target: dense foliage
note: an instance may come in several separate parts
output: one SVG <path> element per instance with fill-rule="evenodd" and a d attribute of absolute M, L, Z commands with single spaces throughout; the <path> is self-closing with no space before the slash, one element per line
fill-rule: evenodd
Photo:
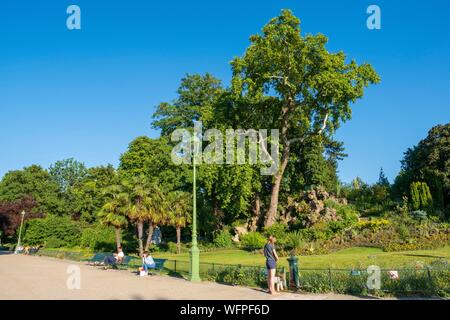
<path fill-rule="evenodd" d="M 223 133 L 229 128 L 280 129 L 280 165 L 273 176 L 261 175 L 261 163 L 198 165 L 197 193 L 199 237 L 202 244 L 223 248 L 236 246 L 248 250 L 260 250 L 269 234 L 277 236 L 280 255 L 322 253 L 341 248 L 358 245 L 379 246 L 387 251 L 442 246 L 449 241 L 450 175 L 450 124 L 439 125 L 431 129 L 427 137 L 405 152 L 401 171 L 392 186 L 381 169 L 378 183 L 368 184 L 357 177 L 349 184 L 340 182 L 337 175 L 338 161 L 346 157 L 343 142 L 335 140 L 334 134 L 341 124 L 351 118 L 352 109 L 363 96 L 365 88 L 381 80 L 370 64 L 357 64 L 342 52 L 332 53 L 326 47 L 328 39 L 322 35 L 301 35 L 300 20 L 288 10 L 283 10 L 279 16 L 270 20 L 259 33 L 250 37 L 250 44 L 241 57 L 234 58 L 231 64 L 233 75 L 228 87 L 211 74 L 188 74 L 182 79 L 174 101 L 158 104 L 151 125 L 162 133 L 158 138 L 136 137 L 121 156 L 117 170 L 111 165 L 89 168 L 75 159 L 58 160 L 47 170 L 37 165 L 9 172 L 0 180 L 0 223 L 2 240 L 13 242 L 17 240 L 22 210 L 26 212 L 23 242 L 27 244 L 51 247 L 81 247 L 93 250 L 113 250 L 124 243 L 127 250 L 141 253 L 145 250 L 170 250 L 178 253 L 187 248 L 181 244 L 189 241 L 192 206 L 192 164 L 175 165 L 170 156 L 174 146 L 170 135 L 177 129 L 184 128 L 190 130 L 200 121 L 205 129 L 214 128 Z M 163 230 L 163 243 L 156 249 L 153 237 L 156 228 Z"/>

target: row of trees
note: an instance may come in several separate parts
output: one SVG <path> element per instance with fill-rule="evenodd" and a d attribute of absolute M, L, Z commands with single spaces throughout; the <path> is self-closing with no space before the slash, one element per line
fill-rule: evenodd
<path fill-rule="evenodd" d="M 379 76 L 369 64 L 360 64 L 348 60 L 343 52 L 331 53 L 326 49 L 327 39 L 324 35 L 301 35 L 300 20 L 288 10 L 283 10 L 279 16 L 272 19 L 263 28 L 261 33 L 251 36 L 249 46 L 242 56 L 234 59 L 231 64 L 233 75 L 228 88 L 212 75 L 188 75 L 182 79 L 176 100 L 158 105 L 152 119 L 152 126 L 161 131 L 161 136 L 154 139 L 144 136 L 135 138 L 121 157 L 117 171 L 112 165 L 88 168 L 74 159 L 59 161 L 46 170 L 36 165 L 7 173 L 0 183 L 0 207 L 26 208 L 31 212 L 71 217 L 90 224 L 101 222 L 116 228 L 117 244 L 120 244 L 121 229 L 130 223 L 135 225 L 141 253 L 149 246 L 152 233 L 156 225 L 174 225 L 179 244 L 181 230 L 190 220 L 189 198 L 192 187 L 191 167 L 187 165 L 175 165 L 171 159 L 171 151 L 174 146 L 169 137 L 177 128 L 191 128 L 200 120 L 205 128 L 216 128 L 224 133 L 227 128 L 260 129 L 280 129 L 280 166 L 274 176 L 261 176 L 260 165 L 246 164 L 209 165 L 199 166 L 198 183 L 199 230 L 201 236 L 208 237 L 225 226 L 246 223 L 251 230 L 272 226 L 287 205 L 289 197 L 320 185 L 330 192 L 347 198 L 361 210 L 381 204 L 381 210 L 408 195 L 412 208 L 423 205 L 421 198 L 426 192 L 425 183 L 430 190 L 427 205 L 444 210 L 449 207 L 450 173 L 448 156 L 450 131 L 449 124 L 433 128 L 427 138 L 405 153 L 401 172 L 392 186 L 381 173 L 379 182 L 370 186 L 357 179 L 349 187 L 340 183 L 337 174 L 337 163 L 346 156 L 342 142 L 334 140 L 334 134 L 341 124 L 351 118 L 352 105 L 363 96 L 365 88 L 380 81 Z M 14 234 L 15 227 L 9 221 L 16 220 L 2 218 L 3 213 L 15 210 L 0 210 L 0 222 L 6 235 Z"/>
<path fill-rule="evenodd" d="M 140 252 L 144 251 L 143 238 L 144 224 L 148 224 L 147 239 L 144 250 L 148 250 L 154 228 L 158 225 L 172 226 L 176 230 L 178 249 L 180 245 L 181 229 L 191 221 L 191 193 L 180 190 L 168 189 L 166 184 L 159 182 L 158 177 L 151 177 L 124 170 L 115 170 L 112 166 L 87 168 L 81 163 L 73 159 L 68 159 L 56 163 L 47 170 L 35 165 L 7 173 L 0 183 L 0 226 L 5 237 L 14 235 L 20 223 L 20 212 L 27 211 L 26 220 L 43 217 L 47 215 L 68 216 L 75 220 L 80 220 L 88 224 L 101 223 L 112 226 L 116 229 L 117 246 L 120 246 L 121 231 L 130 222 L 136 225 Z"/>
<path fill-rule="evenodd" d="M 176 230 L 177 246 L 178 252 L 180 251 L 181 237 L 181 228 L 184 228 L 191 220 L 191 205 L 192 199 L 189 193 L 181 191 L 173 191 L 166 193 L 154 182 L 142 175 L 128 180 L 123 180 L 120 184 L 111 186 L 104 191 L 108 199 L 99 212 L 99 216 L 101 223 L 115 227 L 116 233 L 116 241 L 117 247 L 121 246 L 121 233 L 123 228 L 127 226 L 130 221 L 136 225 L 140 254 L 149 249 L 151 242 L 154 229 L 158 225 L 167 225 L 174 226 Z M 144 248 L 144 227 L 147 222 L 148 226 L 147 237 Z"/>
<path fill-rule="evenodd" d="M 430 129 L 427 136 L 416 145 L 405 152 L 404 157 L 401 161 L 401 170 L 393 183 L 389 182 L 381 169 L 379 182 L 372 185 L 365 183 L 359 178 L 354 179 L 352 184 L 341 186 L 338 193 L 357 206 L 360 211 L 378 206 L 380 213 L 391 209 L 400 203 L 407 202 L 411 211 L 419 210 L 445 218 L 450 218 L 450 163 L 449 159 L 450 149 L 450 124 L 436 126 Z"/>

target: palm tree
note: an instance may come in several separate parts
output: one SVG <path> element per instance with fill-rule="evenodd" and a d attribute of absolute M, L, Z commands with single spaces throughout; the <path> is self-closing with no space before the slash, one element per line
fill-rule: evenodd
<path fill-rule="evenodd" d="M 141 175 L 142 176 L 135 177 L 129 180 L 124 180 L 122 183 L 128 196 L 128 216 L 132 221 L 136 223 L 138 233 L 139 251 L 141 256 L 143 255 L 144 249 L 143 243 L 144 223 L 148 221 L 152 226 L 158 219 L 158 202 L 161 193 L 158 187 L 155 183 L 149 181 L 146 177 Z"/>
<path fill-rule="evenodd" d="M 126 194 L 120 192 L 120 186 L 112 186 L 105 191 L 110 197 L 109 201 L 104 204 L 99 213 L 100 222 L 105 225 L 114 227 L 115 231 L 115 236 L 116 244 L 118 251 L 121 246 L 121 236 L 122 228 L 126 227 L 128 223 L 126 216 L 126 212 L 128 205 L 127 198 Z"/>
<path fill-rule="evenodd" d="M 181 249 L 181 228 L 185 228 L 187 224 L 191 222 L 191 206 L 190 204 L 191 200 L 191 196 L 189 193 L 180 191 L 173 191 L 168 194 L 166 205 L 167 210 L 169 214 L 168 217 L 169 223 L 176 228 L 177 248 L 177 252 L 180 253 Z"/>

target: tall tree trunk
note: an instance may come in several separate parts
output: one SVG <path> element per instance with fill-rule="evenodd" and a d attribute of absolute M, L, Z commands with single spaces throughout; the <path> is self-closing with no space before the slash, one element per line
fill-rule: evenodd
<path fill-rule="evenodd" d="M 266 215 L 266 216 L 264 224 L 265 227 L 269 227 L 275 223 L 276 222 L 276 218 L 278 203 L 279 194 L 282 178 L 288 162 L 288 158 L 286 157 L 287 158 L 283 158 L 279 172 L 275 175 L 271 193 L 271 199 L 269 209 Z"/>
<path fill-rule="evenodd" d="M 180 254 L 181 252 L 181 228 L 180 226 L 176 226 L 176 230 L 177 244 L 177 253 Z"/>
<path fill-rule="evenodd" d="M 138 238 L 139 246 L 139 251 L 141 258 L 143 255 L 143 234 L 144 222 L 140 220 L 137 223 Z"/>
<path fill-rule="evenodd" d="M 223 225 L 223 211 L 221 210 L 219 202 L 217 198 L 216 186 L 214 186 L 212 192 L 211 196 L 212 200 L 213 211 L 213 215 L 216 221 L 218 228 L 221 228 Z"/>
<path fill-rule="evenodd" d="M 153 222 L 150 222 L 149 224 L 147 238 L 145 247 L 145 251 L 148 251 L 150 247 L 152 238 L 154 231 L 155 226 Z"/>
<path fill-rule="evenodd" d="M 272 225 L 276 222 L 277 209 L 278 205 L 279 193 L 283 176 L 288 163 L 289 158 L 290 154 L 290 148 L 287 133 L 289 126 L 288 119 L 289 115 L 289 111 L 292 109 L 293 99 L 289 99 L 288 106 L 283 107 L 282 111 L 281 132 L 280 136 L 283 146 L 283 150 L 281 160 L 281 164 L 277 172 L 274 177 L 274 181 L 272 186 L 271 197 L 269 208 L 265 218 L 264 226 L 268 227 Z"/>
<path fill-rule="evenodd" d="M 119 248 L 121 245 L 121 228 L 119 227 L 115 227 L 115 237 L 117 249 L 119 252 Z"/>
<path fill-rule="evenodd" d="M 261 220 L 261 205 L 260 198 L 258 193 L 256 193 L 255 197 L 255 201 L 253 211 L 253 216 L 251 219 L 248 227 L 249 231 L 256 231 Z"/>

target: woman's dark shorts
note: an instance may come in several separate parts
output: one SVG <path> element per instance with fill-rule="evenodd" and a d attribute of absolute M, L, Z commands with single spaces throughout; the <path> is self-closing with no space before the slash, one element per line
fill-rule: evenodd
<path fill-rule="evenodd" d="M 266 263 L 266 268 L 269 269 L 276 269 L 276 262 L 273 260 L 267 260 Z"/>

